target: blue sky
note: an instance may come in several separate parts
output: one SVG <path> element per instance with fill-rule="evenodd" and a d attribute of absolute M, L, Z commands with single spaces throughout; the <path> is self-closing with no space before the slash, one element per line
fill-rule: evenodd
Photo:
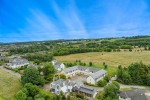
<path fill-rule="evenodd" d="M 13 42 L 28 41 L 45 40 L 66 39 L 89 38 L 117 37 L 123 36 L 146 35 L 150 35 L 150 0 L 0 0 L 0 42 Z"/>

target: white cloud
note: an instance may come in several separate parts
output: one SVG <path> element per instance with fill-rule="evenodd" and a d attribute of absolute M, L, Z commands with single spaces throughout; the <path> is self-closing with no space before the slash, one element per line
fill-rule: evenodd
<path fill-rule="evenodd" d="M 62 21 L 66 28 L 67 33 L 68 33 L 71 38 L 76 38 L 74 37 L 79 38 L 83 38 L 81 37 L 87 38 L 88 36 L 88 34 L 86 30 L 84 25 L 78 15 L 77 10 L 74 4 L 72 3 L 69 4 L 66 8 L 67 9 L 62 9 L 55 3 L 57 2 L 53 2 L 53 5 L 52 5 L 55 12 L 58 18 Z"/>
<path fill-rule="evenodd" d="M 59 39 L 63 36 L 60 35 L 58 30 L 51 20 L 50 17 L 49 17 L 45 14 L 40 11 L 36 10 L 31 10 L 31 16 L 27 17 L 26 18 L 26 26 L 22 29 L 20 29 L 21 33 L 28 37 L 29 38 L 31 39 L 29 40 L 36 40 L 34 39 L 38 40 L 36 39 L 40 40 L 55 39 Z"/>

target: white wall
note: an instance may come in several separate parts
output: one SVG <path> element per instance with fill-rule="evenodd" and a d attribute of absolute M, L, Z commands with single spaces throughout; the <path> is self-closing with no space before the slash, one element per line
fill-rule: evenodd
<path fill-rule="evenodd" d="M 96 84 L 95 80 L 90 76 L 87 78 L 87 83 L 94 84 Z"/>
<path fill-rule="evenodd" d="M 95 92 L 95 95 L 94 93 L 93 98 L 95 98 L 98 92 Z"/>
<path fill-rule="evenodd" d="M 62 62 L 60 66 L 62 71 L 64 68 L 65 70 L 65 66 Z"/>
<path fill-rule="evenodd" d="M 131 98 L 125 98 L 125 99 L 120 97 L 119 95 L 119 100 L 131 100 Z"/>
<path fill-rule="evenodd" d="M 61 86 L 61 92 L 62 90 L 64 94 L 65 93 L 67 92 L 67 86 L 63 86 L 62 88 Z"/>
<path fill-rule="evenodd" d="M 52 65 L 56 65 L 54 64 L 58 61 L 53 60 L 52 62 L 51 60 Z"/>
<path fill-rule="evenodd" d="M 11 68 L 17 68 L 30 64 L 28 63 L 24 63 L 26 64 L 15 65 L 11 66 L 13 65 L 8 66 Z"/>

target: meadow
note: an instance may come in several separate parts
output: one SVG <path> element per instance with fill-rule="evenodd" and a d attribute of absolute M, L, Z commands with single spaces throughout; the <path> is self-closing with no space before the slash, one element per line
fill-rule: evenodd
<path fill-rule="evenodd" d="M 93 64 L 94 67 L 103 68 L 103 62 L 108 65 L 108 69 L 107 70 L 110 74 L 114 74 L 116 71 L 116 67 L 118 67 L 118 65 L 122 65 L 123 67 L 127 67 L 132 63 L 138 62 L 142 61 L 145 64 L 150 64 L 150 51 L 135 52 L 135 51 L 130 52 L 128 51 L 125 52 L 123 51 L 119 52 L 95 52 L 85 53 L 73 54 L 65 56 L 56 56 L 54 57 L 57 61 L 66 63 L 69 62 L 75 62 L 77 60 L 81 60 L 81 61 L 86 63 L 88 64 L 89 62 L 93 62 L 94 66 Z"/>
<path fill-rule="evenodd" d="M 18 92 L 21 88 L 22 87 L 20 81 L 17 77 L 12 75 L 7 72 L 6 72 L 1 69 L 0 70 L 0 100 L 14 100 L 14 95 L 15 97 L 16 92 Z"/>
<path fill-rule="evenodd" d="M 131 52 L 125 52 L 121 51 L 123 52 L 95 52 L 87 53 L 73 54 L 65 56 L 57 56 L 54 58 L 60 62 L 73 62 L 77 60 L 81 60 L 82 62 L 86 62 L 86 63 L 91 62 L 102 65 L 104 61 L 107 65 L 114 67 L 118 67 L 116 66 L 121 65 L 125 67 L 126 67 L 132 63 L 136 62 L 140 62 L 141 61 L 145 64 L 150 64 L 150 51 L 134 52 L 135 51 Z"/>

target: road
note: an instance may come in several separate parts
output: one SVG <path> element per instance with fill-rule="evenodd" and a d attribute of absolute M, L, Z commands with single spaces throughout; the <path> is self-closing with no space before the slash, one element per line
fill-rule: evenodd
<path fill-rule="evenodd" d="M 15 72 L 11 70 L 7 69 L 2 66 L 0 66 L 0 70 L 1 69 L 11 74 L 17 76 L 15 77 L 21 78 L 21 74 Z"/>
<path fill-rule="evenodd" d="M 146 86 L 142 86 L 134 85 L 127 85 L 119 83 L 121 89 L 122 88 L 137 88 L 146 90 L 150 91 L 150 87 Z"/>

